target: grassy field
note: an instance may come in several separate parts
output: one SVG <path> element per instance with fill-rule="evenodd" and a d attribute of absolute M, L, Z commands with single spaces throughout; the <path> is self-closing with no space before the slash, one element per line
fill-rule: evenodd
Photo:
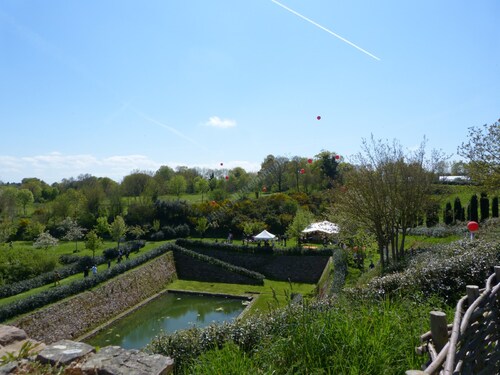
<path fill-rule="evenodd" d="M 289 299 L 290 293 L 299 293 L 305 296 L 313 293 L 317 285 L 313 284 L 293 283 L 269 280 L 265 280 L 263 286 L 202 282 L 183 280 L 178 280 L 168 285 L 168 289 L 205 292 L 212 293 L 239 295 L 253 295 L 256 299 L 252 305 L 248 313 L 253 314 L 260 312 L 266 312 L 273 308 L 286 305 Z"/>

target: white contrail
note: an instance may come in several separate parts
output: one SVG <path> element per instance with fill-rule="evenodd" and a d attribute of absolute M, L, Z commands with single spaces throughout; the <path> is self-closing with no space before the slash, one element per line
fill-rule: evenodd
<path fill-rule="evenodd" d="M 137 114 L 144 119 L 148 121 L 164 128 L 168 130 L 177 136 L 184 139 L 197 146 L 203 148 L 203 149 L 208 151 L 205 147 L 194 140 L 188 137 L 177 129 L 163 123 L 143 113 L 137 109 L 133 107 L 129 108 L 134 111 Z"/>
<path fill-rule="evenodd" d="M 275 0 L 269 0 L 271 1 L 284 9 L 301 18 L 332 35 L 350 45 L 362 52 L 375 59 L 379 61 L 381 60 L 381 59 L 360 47 L 330 30 L 323 26 L 306 17 L 290 8 L 286 6 Z"/>

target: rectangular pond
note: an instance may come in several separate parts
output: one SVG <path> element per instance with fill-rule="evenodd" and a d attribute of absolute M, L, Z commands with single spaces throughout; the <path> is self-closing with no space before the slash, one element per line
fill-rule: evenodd
<path fill-rule="evenodd" d="M 112 345 L 116 345 L 126 349 L 143 349 L 161 331 L 172 333 L 178 330 L 189 328 L 193 326 L 204 327 L 213 322 L 221 322 L 234 320 L 245 309 L 248 300 L 229 297 L 200 294 L 167 292 L 119 320 L 90 338 L 83 340 L 88 344 L 101 347 Z"/>

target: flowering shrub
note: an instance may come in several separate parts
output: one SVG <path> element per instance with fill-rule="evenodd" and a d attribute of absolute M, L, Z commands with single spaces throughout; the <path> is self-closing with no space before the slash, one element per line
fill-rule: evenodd
<path fill-rule="evenodd" d="M 487 242 L 479 240 L 461 240 L 450 244 L 434 246 L 430 249 L 419 250 L 409 261 L 408 267 L 404 271 L 398 272 L 381 277 L 375 278 L 368 284 L 368 288 L 378 295 L 389 296 L 404 294 L 420 290 L 426 296 L 437 295 L 449 302 L 454 302 L 465 293 L 465 285 L 476 285 L 483 287 L 486 279 L 492 272 L 492 268 L 500 262 L 500 242 Z"/>

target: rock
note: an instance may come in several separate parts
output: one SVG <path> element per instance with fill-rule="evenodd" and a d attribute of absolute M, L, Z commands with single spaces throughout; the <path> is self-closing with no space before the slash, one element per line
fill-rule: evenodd
<path fill-rule="evenodd" d="M 117 346 L 110 346 L 102 348 L 98 353 L 89 356 L 80 368 L 84 374 L 111 375 L 166 375 L 172 373 L 174 363 L 171 358 L 160 355 L 149 355 L 143 352 L 136 350 L 127 350 Z"/>
<path fill-rule="evenodd" d="M 67 365 L 73 361 L 77 361 L 89 354 L 95 352 L 95 348 L 85 343 L 66 340 L 61 340 L 48 346 L 38 353 L 36 360 L 42 363 L 48 363 L 52 365 Z"/>
<path fill-rule="evenodd" d="M 1 325 L 0 326 L 0 345 L 5 346 L 7 346 L 17 341 L 21 341 L 27 339 L 27 335 L 24 330 L 18 328 L 13 326 Z"/>
<path fill-rule="evenodd" d="M 14 372 L 17 368 L 18 366 L 18 362 L 16 361 L 12 362 L 10 362 L 4 365 L 0 366 L 0 375 L 3 375 L 14 374 Z"/>

